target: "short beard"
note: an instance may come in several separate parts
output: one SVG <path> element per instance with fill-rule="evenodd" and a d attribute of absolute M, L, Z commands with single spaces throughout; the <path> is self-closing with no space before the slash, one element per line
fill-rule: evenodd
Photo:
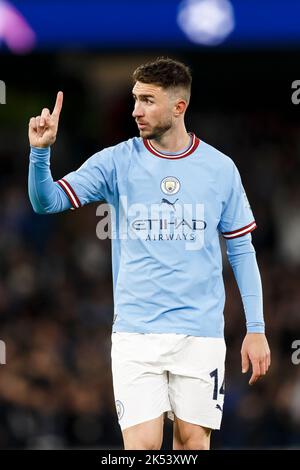
<path fill-rule="evenodd" d="M 150 131 L 145 135 L 143 137 L 149 140 L 155 140 L 159 141 L 166 132 L 171 129 L 172 125 L 172 121 L 170 118 L 168 121 L 162 124 L 156 126 Z"/>

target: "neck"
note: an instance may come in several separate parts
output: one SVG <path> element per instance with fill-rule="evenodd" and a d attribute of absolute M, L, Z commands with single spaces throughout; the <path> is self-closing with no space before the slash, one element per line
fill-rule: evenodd
<path fill-rule="evenodd" d="M 170 152 L 173 153 L 179 152 L 188 146 L 190 142 L 190 136 L 187 132 L 184 125 L 179 129 L 171 129 L 165 133 L 160 137 L 150 140 L 151 143 L 156 149 L 166 153 Z"/>

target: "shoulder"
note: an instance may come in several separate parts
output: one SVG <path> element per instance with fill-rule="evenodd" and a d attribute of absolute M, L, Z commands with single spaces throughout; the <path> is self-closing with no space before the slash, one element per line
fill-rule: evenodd
<path fill-rule="evenodd" d="M 239 179 L 239 173 L 237 168 L 234 162 L 230 157 L 214 147 L 202 141 L 203 149 L 202 149 L 204 158 L 209 169 L 209 173 L 212 175 L 216 183 L 217 192 L 222 195 L 222 199 L 227 197 L 231 190 L 233 186 L 237 186 Z"/>
<path fill-rule="evenodd" d="M 136 152 L 138 152 L 141 146 L 142 141 L 139 137 L 135 137 L 119 143 L 110 147 L 105 147 L 104 149 L 100 150 L 93 155 L 89 159 L 90 163 L 93 163 L 101 165 L 107 162 L 117 166 L 126 164 L 126 163 L 130 162 L 132 155 Z"/>
<path fill-rule="evenodd" d="M 103 150 L 116 156 L 125 155 L 130 156 L 132 153 L 140 148 L 142 143 L 142 139 L 137 137 L 133 137 L 125 141 L 123 141 L 113 146 L 108 147 Z"/>
<path fill-rule="evenodd" d="M 200 145 L 202 146 L 201 150 L 206 158 L 208 162 L 210 162 L 216 169 L 217 170 L 221 170 L 225 171 L 232 172 L 235 166 L 234 162 L 230 157 L 214 147 L 212 145 L 208 144 L 202 140 L 201 141 Z"/>

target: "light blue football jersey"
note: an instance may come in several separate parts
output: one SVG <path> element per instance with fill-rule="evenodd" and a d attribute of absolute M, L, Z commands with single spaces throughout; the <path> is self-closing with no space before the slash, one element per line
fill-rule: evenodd
<path fill-rule="evenodd" d="M 77 170 L 67 175 L 57 183 L 63 188 L 75 209 L 92 201 L 106 200 L 112 206 L 112 255 L 114 298 L 114 315 L 113 332 L 167 333 L 178 333 L 198 336 L 223 337 L 224 322 L 223 315 L 225 296 L 222 273 L 222 260 L 219 238 L 220 233 L 226 238 L 234 238 L 251 232 L 256 226 L 237 168 L 230 158 L 191 134 L 191 145 L 181 153 L 170 156 L 155 149 L 150 141 L 136 137 L 96 153 Z"/>

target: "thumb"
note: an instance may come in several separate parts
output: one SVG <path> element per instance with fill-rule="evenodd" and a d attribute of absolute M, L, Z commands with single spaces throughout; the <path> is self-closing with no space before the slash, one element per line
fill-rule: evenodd
<path fill-rule="evenodd" d="M 245 353 L 243 353 L 242 356 L 242 373 L 246 373 L 248 371 L 249 367 L 249 359 L 247 354 Z"/>

